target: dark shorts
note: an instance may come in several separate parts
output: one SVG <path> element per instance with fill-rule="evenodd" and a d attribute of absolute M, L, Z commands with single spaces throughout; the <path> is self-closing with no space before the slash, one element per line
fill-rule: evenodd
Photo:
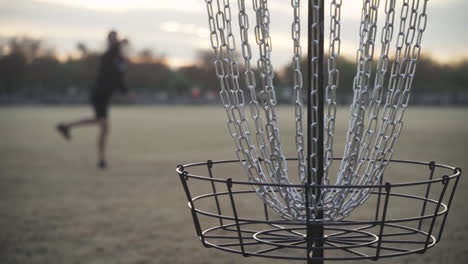
<path fill-rule="evenodd" d="M 99 119 L 108 117 L 109 101 L 107 98 L 96 98 L 91 100 L 91 104 L 93 108 L 95 113 L 95 117 Z"/>

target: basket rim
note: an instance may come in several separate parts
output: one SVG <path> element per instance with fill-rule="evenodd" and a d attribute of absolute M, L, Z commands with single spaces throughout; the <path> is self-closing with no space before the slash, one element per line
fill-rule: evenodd
<path fill-rule="evenodd" d="M 179 175 L 183 175 L 184 177 L 213 182 L 224 183 L 232 185 L 266 186 L 277 187 L 285 187 L 321 189 L 343 189 L 347 188 L 352 189 L 380 188 L 417 186 L 420 185 L 431 184 L 441 182 L 447 182 L 455 178 L 460 177 L 462 172 L 460 168 L 434 162 L 434 161 L 429 162 L 409 160 L 402 160 L 396 159 L 388 160 L 388 162 L 393 163 L 427 166 L 430 168 L 440 168 L 454 171 L 453 174 L 445 175 L 431 179 L 418 181 L 400 182 L 395 183 L 387 182 L 385 184 L 365 185 L 335 185 L 331 184 L 323 185 L 313 184 L 309 185 L 305 184 L 287 184 L 267 183 L 263 183 L 247 181 L 232 180 L 231 178 L 225 178 L 227 179 L 192 174 L 185 170 L 187 168 L 202 166 L 212 166 L 215 164 L 230 164 L 239 162 L 240 160 L 233 159 L 229 160 L 215 160 L 217 161 L 208 160 L 205 162 L 196 162 L 183 165 L 179 165 L 176 167 L 176 171 Z M 297 158 L 286 158 L 287 161 L 299 160 Z M 342 158 L 333 158 L 333 160 L 342 160 Z"/>

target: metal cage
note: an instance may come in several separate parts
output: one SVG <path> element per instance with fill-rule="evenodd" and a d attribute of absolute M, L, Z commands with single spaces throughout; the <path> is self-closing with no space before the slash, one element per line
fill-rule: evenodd
<path fill-rule="evenodd" d="M 197 235 L 204 246 L 242 255 L 246 257 L 259 257 L 313 262 L 318 261 L 339 261 L 364 259 L 375 260 L 424 252 L 438 243 L 441 239 L 450 208 L 461 174 L 461 169 L 432 162 L 390 160 L 391 163 L 427 171 L 427 179 L 398 183 L 387 183 L 376 185 L 339 186 L 335 185 L 276 185 L 280 187 L 290 187 L 302 192 L 308 191 L 312 192 L 316 189 L 333 191 L 342 188 L 370 188 L 372 195 L 361 207 L 365 214 L 357 212 L 345 220 L 333 221 L 325 221 L 318 219 L 308 219 L 304 221 L 292 221 L 279 218 L 257 197 L 252 185 L 259 184 L 226 177 L 224 167 L 238 163 L 238 159 L 224 161 L 210 161 L 177 166 L 177 171 L 186 195 Z M 206 168 L 207 176 L 199 176 L 188 171 Z M 418 209 L 404 213 L 405 204 Z M 323 230 L 324 234 L 314 234 L 314 230 Z M 215 178 L 215 172 L 220 176 Z M 269 182 L 264 185 L 274 185 Z"/>

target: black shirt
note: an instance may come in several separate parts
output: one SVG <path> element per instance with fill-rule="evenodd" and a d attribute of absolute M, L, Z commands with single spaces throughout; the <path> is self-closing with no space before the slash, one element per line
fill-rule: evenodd
<path fill-rule="evenodd" d="M 116 89 L 122 92 L 127 92 L 127 87 L 125 86 L 124 75 L 126 64 L 125 60 L 122 55 L 121 51 L 121 47 L 119 43 L 118 43 L 109 47 L 109 48 L 102 56 L 100 65 L 98 71 L 96 82 L 94 86 L 91 91 L 90 96 L 93 101 L 99 101 L 103 100 L 108 101 Z"/>

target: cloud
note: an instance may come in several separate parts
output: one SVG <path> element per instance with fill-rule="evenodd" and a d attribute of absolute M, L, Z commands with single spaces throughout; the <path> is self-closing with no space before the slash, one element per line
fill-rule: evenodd
<path fill-rule="evenodd" d="M 133 1 L 125 0 L 82 0 L 78 1 L 74 0 L 33 0 L 34 2 L 56 4 L 77 8 L 82 8 L 86 9 L 110 12 L 123 12 L 143 10 L 172 10 L 180 12 L 198 12 L 199 5 L 197 0 L 184 0 L 183 3 L 179 1 L 155 0 L 131 0 Z"/>
<path fill-rule="evenodd" d="M 13 1 L 0 1 L 0 25 L 3 35 L 27 34 L 47 39 L 51 44 L 66 52 L 74 50 L 77 42 L 84 41 L 91 49 L 104 48 L 105 35 L 109 29 L 116 29 L 123 35 L 130 38 L 135 49 L 150 48 L 166 54 L 169 58 L 177 56 L 179 61 L 186 61 L 194 58 L 196 50 L 201 48 L 210 49 L 205 3 L 203 0 L 124 0 L 113 0 L 111 5 L 107 0 L 17 0 Z M 468 54 L 466 45 L 468 38 L 463 32 L 466 19 L 464 13 L 468 6 L 468 1 L 454 0 L 430 0 L 428 13 L 429 21 L 423 48 L 425 52 L 430 51 L 435 57 L 449 59 Z M 271 14 L 271 33 L 273 45 L 273 57 L 276 68 L 285 63 L 289 63 L 292 50 L 292 43 L 290 35 L 292 16 L 290 2 L 285 0 L 271 0 L 270 4 Z M 343 53 L 353 56 L 358 44 L 359 15 L 360 11 L 359 5 L 350 5 L 349 1 L 344 1 L 342 23 Z M 236 11 L 237 0 L 232 2 L 233 22 L 233 31 L 237 34 L 238 30 Z M 306 27 L 302 24 L 303 52 L 306 44 Z M 251 29 L 255 22 L 254 13 L 249 5 Z M 302 19 L 305 24 L 306 8 L 302 6 Z M 255 46 L 254 36 L 250 35 L 251 43 Z"/>
<path fill-rule="evenodd" d="M 0 25 L 3 29 L 1 35 L 12 35 L 25 34 L 44 38 L 62 50 L 69 51 L 74 50 L 78 41 L 83 41 L 91 48 L 103 48 L 105 36 L 108 30 L 117 29 L 121 34 L 130 38 L 135 49 L 150 48 L 163 52 L 169 56 L 175 55 L 189 59 L 193 57 L 194 46 L 200 46 L 200 42 L 209 34 L 200 35 L 206 31 L 206 20 L 198 14 L 163 10 L 141 10 L 133 9 L 124 13 L 111 12 L 95 9 L 78 8 L 65 4 L 61 4 L 28 0 L 18 0 L 15 4 L 8 3 L 0 6 Z M 177 32 L 167 32 L 167 23 L 171 21 L 177 21 L 179 27 Z"/>
<path fill-rule="evenodd" d="M 207 37 L 209 34 L 209 30 L 205 27 L 198 26 L 194 24 L 189 23 L 185 24 L 184 23 L 180 23 L 177 21 L 165 21 L 167 22 L 163 22 L 160 26 L 160 28 L 163 32 L 176 33 L 181 33 L 189 35 L 193 35 L 198 37 L 203 38 Z"/>

